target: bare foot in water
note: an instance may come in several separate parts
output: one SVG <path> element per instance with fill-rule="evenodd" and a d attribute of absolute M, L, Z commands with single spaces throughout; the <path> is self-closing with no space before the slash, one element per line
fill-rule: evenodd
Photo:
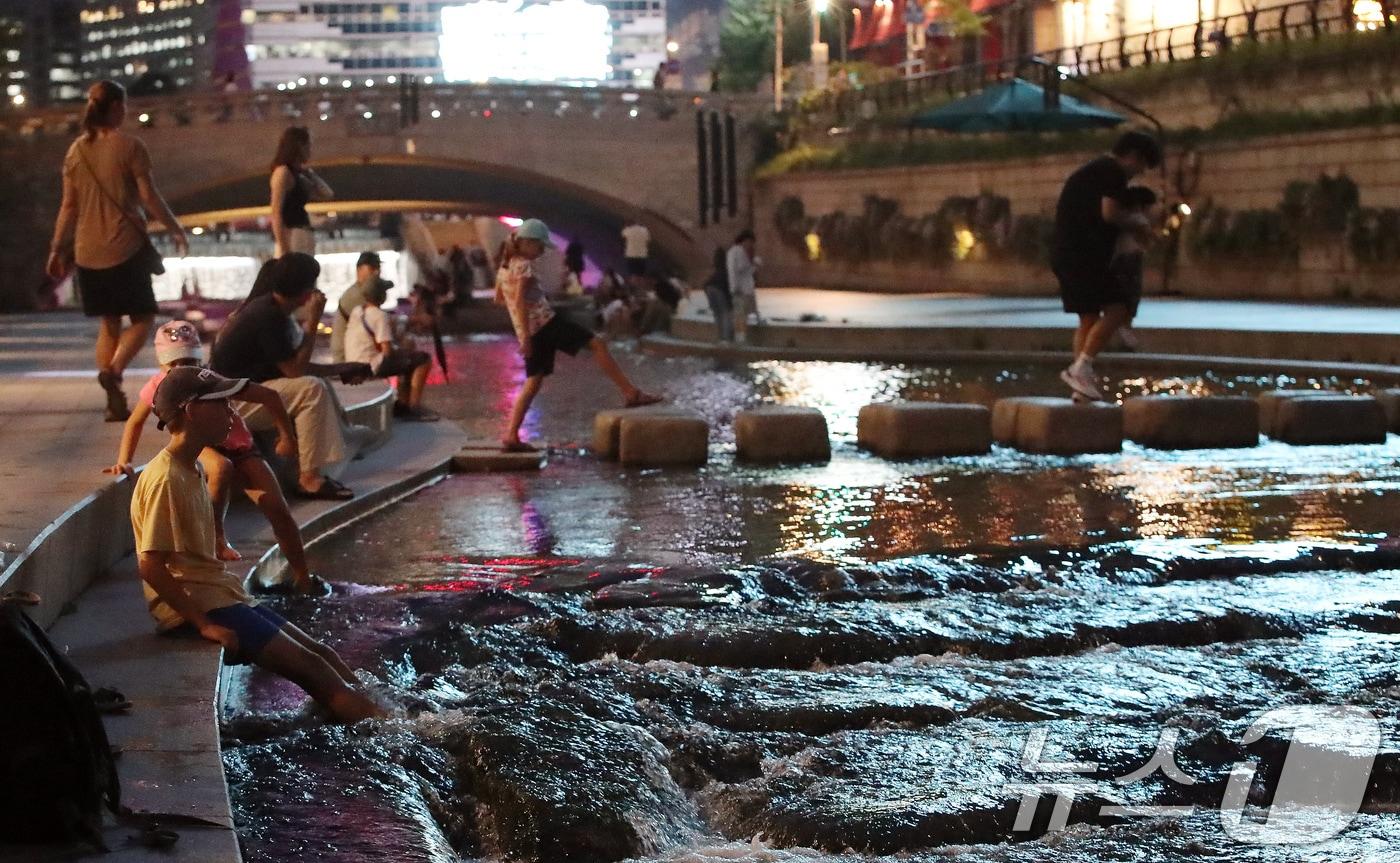
<path fill-rule="evenodd" d="M 228 562 L 232 562 L 242 560 L 242 555 L 221 537 L 216 539 L 216 558 L 221 561 Z"/>

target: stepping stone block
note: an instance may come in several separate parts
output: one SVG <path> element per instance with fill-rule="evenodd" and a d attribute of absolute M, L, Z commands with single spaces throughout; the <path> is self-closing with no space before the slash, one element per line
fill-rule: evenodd
<path fill-rule="evenodd" d="M 1065 455 L 1119 452 L 1121 448 L 1123 433 L 1123 411 L 1118 405 L 1099 403 L 1076 404 L 1071 399 L 1053 398 L 1025 398 L 1016 400 L 1017 405 L 1003 409 L 1002 432 L 1010 435 L 1011 443 L 1015 448 L 1031 453 Z M 1007 423 L 1012 423 L 1010 432 L 1006 431 Z"/>
<path fill-rule="evenodd" d="M 1338 394 L 1327 391 L 1298 389 L 1300 390 L 1278 390 L 1266 391 L 1259 394 L 1256 399 L 1260 409 L 1260 430 L 1262 434 L 1274 438 L 1275 422 L 1279 406 L 1282 402 L 1293 399 L 1325 397 Z"/>
<path fill-rule="evenodd" d="M 603 460 L 614 461 L 618 459 L 620 435 L 620 423 L 624 417 L 637 416 L 672 415 L 691 416 L 691 413 L 670 405 L 652 405 L 647 407 L 609 409 L 597 413 L 594 420 L 593 451 L 596 457 Z"/>
<path fill-rule="evenodd" d="M 1016 422 L 1021 406 L 1040 404 L 1051 406 L 1062 404 L 1065 400 L 1061 398 L 1047 397 L 1008 397 L 996 401 L 992 408 L 992 433 L 994 442 L 1006 446 L 1016 446 Z"/>
<path fill-rule="evenodd" d="M 1242 396 L 1151 396 L 1127 399 L 1123 405 L 1124 437 L 1145 446 L 1160 449 L 1192 449 L 1254 447 L 1259 443 L 1259 405 L 1254 399 Z"/>
<path fill-rule="evenodd" d="M 983 405 L 928 402 L 893 402 L 866 405 L 859 411 L 857 427 L 858 445 L 885 458 L 911 458 L 979 454 L 989 452 L 991 444 L 991 412 Z"/>
<path fill-rule="evenodd" d="M 639 414 L 635 412 L 622 418 L 619 425 L 618 457 L 621 464 L 638 467 L 690 466 L 704 465 L 708 457 L 708 424 L 698 415 L 681 413 L 659 414 Z"/>
<path fill-rule="evenodd" d="M 1277 407 L 1272 437 L 1283 442 L 1298 445 L 1372 443 L 1384 443 L 1387 432 L 1386 417 L 1379 401 L 1369 396 L 1338 395 L 1281 400 Z"/>
<path fill-rule="evenodd" d="M 1381 405 L 1387 419 L 1387 427 L 1389 431 L 1400 432 L 1400 389 L 1384 389 L 1373 394 Z"/>
<path fill-rule="evenodd" d="M 452 459 L 453 471 L 467 473 L 507 472 L 535 470 L 540 470 L 547 459 L 544 451 L 516 453 L 503 451 L 498 441 L 469 441 Z"/>
<path fill-rule="evenodd" d="M 735 416 L 736 457 L 740 460 L 761 463 L 793 463 L 829 461 L 831 452 L 827 423 L 821 411 L 815 408 L 795 406 L 764 406 L 740 411 Z"/>

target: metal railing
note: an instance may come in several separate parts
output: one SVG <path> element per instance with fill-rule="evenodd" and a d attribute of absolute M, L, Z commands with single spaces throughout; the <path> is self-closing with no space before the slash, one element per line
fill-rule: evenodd
<path fill-rule="evenodd" d="M 706 107 L 742 114 L 758 113 L 767 103 L 766 97 L 754 95 L 536 85 L 492 85 L 421 85 L 414 91 L 395 85 L 353 88 L 308 86 L 287 91 L 262 90 L 233 93 L 181 93 L 128 99 L 128 123 L 148 128 L 198 126 L 253 122 L 316 124 L 333 120 L 346 122 L 351 134 L 382 135 L 445 118 L 477 117 L 484 119 L 507 114 L 576 119 L 587 118 L 617 122 L 640 118 L 668 120 L 685 110 Z M 19 135 L 77 134 L 84 103 L 72 103 L 24 111 L 0 112 L 0 130 Z"/>
<path fill-rule="evenodd" d="M 984 63 L 970 64 L 877 83 L 858 89 L 827 92 L 805 98 L 798 112 L 800 123 L 807 127 L 844 127 L 897 111 L 920 107 L 937 98 L 957 98 L 977 91 L 992 82 L 1016 75 L 1031 63 L 1051 64 L 1071 76 L 1080 77 L 1216 55 L 1247 45 L 1313 40 L 1358 30 L 1351 3 L 1346 0 L 1301 0 L 1281 5 L 1264 7 L 1200 22 L 1131 35 L 1112 40 L 1062 48 Z M 1388 32 L 1395 28 L 1392 19 L 1400 0 L 1381 0 L 1383 25 Z"/>

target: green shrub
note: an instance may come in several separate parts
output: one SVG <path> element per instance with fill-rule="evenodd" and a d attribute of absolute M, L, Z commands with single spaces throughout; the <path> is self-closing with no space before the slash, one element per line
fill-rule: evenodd
<path fill-rule="evenodd" d="M 1011 258 L 1026 264 L 1045 265 L 1049 264 L 1054 224 L 1053 218 L 1037 214 L 1025 214 L 1016 217 L 1013 221 L 1007 245 L 1007 251 Z"/>
<path fill-rule="evenodd" d="M 1393 265 L 1400 262 L 1400 209 L 1390 208 L 1358 208 L 1350 217 L 1347 234 L 1348 244 L 1353 256 L 1358 263 L 1370 266 Z"/>

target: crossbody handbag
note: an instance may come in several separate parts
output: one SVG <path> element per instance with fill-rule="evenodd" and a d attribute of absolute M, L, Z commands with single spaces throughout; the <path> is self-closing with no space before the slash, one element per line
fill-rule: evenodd
<path fill-rule="evenodd" d="M 87 158 L 80 144 L 76 151 L 100 192 L 143 237 L 143 242 L 135 257 L 143 270 L 153 275 L 163 275 L 166 270 L 161 253 L 154 246 L 147 231 L 105 188 Z"/>

